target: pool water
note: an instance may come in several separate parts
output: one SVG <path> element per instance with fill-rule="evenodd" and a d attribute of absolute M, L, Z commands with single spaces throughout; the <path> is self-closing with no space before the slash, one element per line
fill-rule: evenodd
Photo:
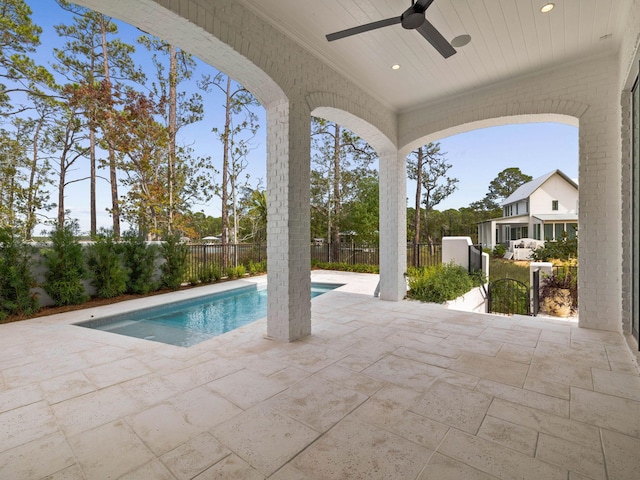
<path fill-rule="evenodd" d="M 248 286 L 234 289 L 224 292 L 126 313 L 78 323 L 75 325 L 179 346 L 188 347 L 235 329 L 264 317 L 267 315 L 267 287 Z M 341 286 L 343 284 L 311 283 L 311 298 Z"/>

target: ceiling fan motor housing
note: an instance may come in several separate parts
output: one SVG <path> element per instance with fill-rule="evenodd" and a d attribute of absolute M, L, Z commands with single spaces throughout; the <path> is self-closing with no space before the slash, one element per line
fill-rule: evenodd
<path fill-rule="evenodd" d="M 424 23 L 425 19 L 425 15 L 424 10 L 419 7 L 418 5 L 414 5 L 408 9 L 402 14 L 401 19 L 401 23 L 403 28 L 411 30 L 412 29 L 416 29 Z"/>

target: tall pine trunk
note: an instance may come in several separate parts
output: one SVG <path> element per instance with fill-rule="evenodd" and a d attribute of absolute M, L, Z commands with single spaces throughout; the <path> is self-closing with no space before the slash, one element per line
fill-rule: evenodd
<path fill-rule="evenodd" d="M 169 45 L 170 58 L 169 81 L 169 129 L 168 174 L 169 205 L 168 206 L 168 224 L 167 228 L 169 235 L 173 234 L 175 202 L 174 198 L 175 182 L 176 143 L 177 119 L 177 50 L 175 46 Z"/>
<path fill-rule="evenodd" d="M 32 238 L 32 234 L 36 224 L 36 199 L 37 195 L 36 178 L 38 170 L 38 143 L 42 127 L 44 123 L 44 115 L 38 121 L 34 134 L 32 158 L 30 168 L 30 172 L 28 193 L 26 210 L 27 212 L 27 216 L 24 230 L 25 240 L 30 241 Z"/>
<path fill-rule="evenodd" d="M 221 243 L 224 245 L 228 243 L 229 216 L 228 213 L 228 189 L 229 167 L 231 116 L 232 99 L 231 96 L 231 78 L 227 77 L 225 112 L 225 120 L 223 138 L 223 159 L 222 174 L 221 211 L 222 228 L 221 239 Z"/>
<path fill-rule="evenodd" d="M 120 239 L 120 210 L 118 194 L 117 175 L 116 157 L 114 149 L 109 144 L 108 149 L 108 157 L 109 161 L 110 181 L 112 205 L 111 212 L 112 216 L 113 234 L 115 239 Z M 104 79 L 106 90 L 106 94 L 111 98 L 111 87 L 106 32 L 106 24 L 102 23 L 102 51 L 103 57 Z M 109 129 L 113 130 L 113 121 L 110 116 L 107 121 Z"/>
<path fill-rule="evenodd" d="M 96 162 L 95 143 L 96 145 L 95 136 L 95 127 L 92 119 L 90 125 L 90 130 L 89 134 L 90 140 L 90 233 L 93 237 L 97 232 L 97 215 L 96 208 L 97 203 L 96 192 Z"/>
<path fill-rule="evenodd" d="M 339 224 L 340 220 L 341 203 L 340 186 L 340 177 L 341 173 L 340 168 L 340 150 L 341 146 L 340 142 L 341 136 L 341 129 L 339 124 L 335 123 L 334 140 L 333 163 L 333 225 L 330 225 L 332 247 L 333 249 L 333 257 L 334 261 L 340 261 L 340 228 Z"/>
<path fill-rule="evenodd" d="M 414 217 L 415 229 L 413 239 L 413 266 L 419 266 L 420 221 L 422 177 L 422 171 L 424 156 L 422 146 L 417 151 L 417 163 L 416 180 L 417 182 L 415 198 L 415 208 Z"/>

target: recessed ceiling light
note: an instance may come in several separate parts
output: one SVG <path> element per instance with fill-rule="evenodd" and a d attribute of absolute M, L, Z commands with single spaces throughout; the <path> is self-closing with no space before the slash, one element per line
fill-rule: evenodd
<path fill-rule="evenodd" d="M 547 13 L 551 11 L 555 6 L 554 3 L 548 3 L 544 5 L 543 5 L 540 10 L 543 13 Z"/>
<path fill-rule="evenodd" d="M 452 39 L 450 43 L 453 47 L 458 48 L 462 47 L 468 44 L 471 40 L 471 39 L 470 35 L 466 34 L 462 34 Z"/>
<path fill-rule="evenodd" d="M 390 67 L 394 70 L 396 70 L 400 69 L 400 65 L 399 64 L 395 64 Z"/>

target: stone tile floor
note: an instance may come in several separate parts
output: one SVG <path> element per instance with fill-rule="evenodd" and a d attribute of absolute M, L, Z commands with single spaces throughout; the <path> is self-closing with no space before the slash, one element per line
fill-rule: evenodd
<path fill-rule="evenodd" d="M 37 479 L 223 479 L 320 480 L 343 479 L 532 479 L 640 479 L 640 376 L 624 339 L 618 334 L 581 329 L 573 322 L 525 317 L 507 317 L 465 313 L 410 301 L 387 302 L 372 298 L 376 276 L 314 272 L 314 281 L 348 281 L 346 286 L 313 300 L 313 336 L 288 344 L 265 340 L 265 320 L 186 349 L 73 326 L 72 322 L 129 308 L 131 303 L 0 325 L 0 478 L 8 480 Z M 155 297 L 136 302 L 146 304 L 162 301 Z M 175 292 L 175 298 L 194 293 Z"/>

